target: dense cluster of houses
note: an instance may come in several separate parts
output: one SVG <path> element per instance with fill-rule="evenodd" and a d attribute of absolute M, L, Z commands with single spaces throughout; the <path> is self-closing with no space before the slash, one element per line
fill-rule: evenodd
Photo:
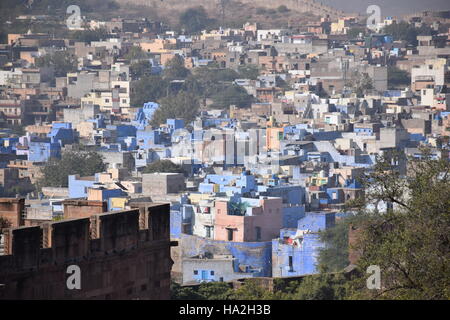
<path fill-rule="evenodd" d="M 378 156 L 404 151 L 407 156 L 420 157 L 420 146 L 428 146 L 435 158 L 450 158 L 444 147 L 450 132 L 450 33 L 417 37 L 417 46 L 394 40 L 391 35 L 376 33 L 363 37 L 348 37 L 348 30 L 361 24 L 356 17 L 329 18 L 325 17 L 301 31 L 288 29 L 263 30 L 249 22 L 241 28 L 205 31 L 198 35 L 187 35 L 161 29 L 161 24 L 142 19 L 130 20 L 90 21 L 90 28 L 105 28 L 111 37 L 89 43 L 56 38 L 47 34 L 8 34 L 8 43 L 0 45 L 0 135 L 0 185 L 4 193 L 34 184 L 43 176 L 41 170 L 51 159 L 59 159 L 65 151 L 82 150 L 95 151 L 103 157 L 108 169 L 93 176 L 69 175 L 67 187 L 43 187 L 42 191 L 28 193 L 22 207 L 24 225 L 35 225 L 61 218 L 87 217 L 92 214 L 132 208 L 136 201 L 171 202 L 170 223 L 171 237 L 179 241 L 178 247 L 173 248 L 173 276 L 183 284 L 204 281 L 226 281 L 255 276 L 284 277 L 318 273 L 317 257 L 323 246 L 319 234 L 347 215 L 344 204 L 365 194 L 359 178 L 376 163 Z M 138 106 L 131 103 L 137 80 L 130 73 L 130 67 L 135 61 L 126 57 L 136 46 L 145 52 L 150 63 L 148 74 L 160 74 L 168 61 L 178 55 L 183 58 L 185 67 L 192 70 L 210 65 L 236 70 L 243 66 L 255 66 L 260 71 L 256 79 L 237 79 L 233 82 L 253 97 L 253 103 L 246 109 L 230 104 L 224 111 L 204 107 L 192 124 L 176 117 L 157 127 L 149 125 L 160 104 L 155 100 Z M 77 71 L 59 75 L 50 67 L 35 67 L 36 58 L 60 51 L 69 52 L 77 57 Z M 411 74 L 411 82 L 400 88 L 389 89 L 388 70 L 392 65 Z M 172 172 L 142 173 L 145 166 L 160 160 L 169 160 L 183 168 L 184 173 Z M 354 90 L 362 73 L 370 77 L 372 85 L 357 95 Z M 1 198 L 0 214 L 9 208 L 6 204 L 17 199 Z M 386 18 L 378 28 L 394 23 L 396 18 Z M 406 171 L 406 158 L 397 166 Z M 23 132 L 14 132 L 17 127 L 23 128 Z"/>

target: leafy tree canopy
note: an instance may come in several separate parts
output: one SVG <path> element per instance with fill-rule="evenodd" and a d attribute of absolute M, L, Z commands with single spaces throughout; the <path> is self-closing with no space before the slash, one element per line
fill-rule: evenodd
<path fill-rule="evenodd" d="M 181 166 L 174 164 L 172 161 L 168 160 L 159 160 L 149 164 L 144 168 L 143 173 L 182 173 L 184 172 Z"/>
<path fill-rule="evenodd" d="M 346 85 L 349 85 L 357 95 L 359 97 L 363 97 L 366 93 L 369 90 L 374 88 L 372 79 L 371 78 L 367 73 L 360 73 L 359 71 L 355 71 L 353 74 L 352 80 Z"/>
<path fill-rule="evenodd" d="M 403 86 L 407 86 L 411 84 L 411 78 L 409 73 L 394 66 L 389 66 L 387 72 L 388 70 L 388 86 L 390 89 L 394 89 Z"/>
<path fill-rule="evenodd" d="M 280 5 L 279 7 L 278 5 L 277 11 L 281 13 L 285 13 L 289 11 L 291 11 L 284 5 Z"/>
<path fill-rule="evenodd" d="M 259 74 L 259 67 L 256 65 L 251 64 L 247 64 L 243 66 L 241 66 L 238 68 L 239 76 L 242 78 L 254 80 L 256 80 Z"/>
<path fill-rule="evenodd" d="M 54 67 L 55 71 L 55 76 L 60 77 L 66 76 L 68 72 L 73 72 L 77 70 L 77 57 L 66 51 L 57 51 L 53 54 L 48 54 L 44 56 L 36 58 L 36 62 L 35 63 L 37 67 Z"/>
<path fill-rule="evenodd" d="M 353 27 L 348 30 L 347 34 L 350 39 L 354 39 L 358 38 L 361 33 L 363 36 L 366 35 L 367 31 L 367 29 L 363 27 Z"/>
<path fill-rule="evenodd" d="M 148 58 L 148 54 L 139 47 L 137 46 L 133 46 L 129 48 L 127 53 L 124 56 L 124 58 L 131 61 L 132 60 L 144 59 Z"/>
<path fill-rule="evenodd" d="M 152 66 L 149 60 L 143 60 L 135 63 L 131 64 L 130 69 L 130 75 L 132 79 L 139 79 L 145 76 L 150 76 L 151 74 L 151 68 Z"/>
<path fill-rule="evenodd" d="M 103 172 L 106 167 L 101 156 L 97 153 L 93 152 L 79 152 L 67 151 L 69 152 L 64 152 L 61 159 L 53 159 L 47 162 L 47 164 L 42 168 L 43 177 L 39 182 L 39 186 L 58 187 L 68 187 L 68 176 L 78 174 L 81 176 L 91 176 L 99 172 Z"/>
<path fill-rule="evenodd" d="M 199 109 L 199 102 L 198 97 L 193 94 L 188 92 L 181 91 L 177 94 L 172 96 L 165 97 L 159 100 L 160 106 L 155 112 L 152 118 L 151 125 L 156 127 L 166 122 L 167 119 L 178 118 L 184 119 L 185 123 L 188 123 L 195 119 Z"/>
<path fill-rule="evenodd" d="M 245 89 L 239 86 L 235 85 L 230 85 L 222 87 L 224 88 L 212 96 L 213 104 L 212 106 L 216 108 L 223 108 L 223 109 L 227 108 L 231 105 L 235 105 L 238 107 L 245 108 L 250 107 L 253 100 L 253 97 L 247 93 Z"/>
<path fill-rule="evenodd" d="M 131 104 L 136 107 L 142 107 L 144 103 L 154 101 L 158 101 L 159 99 L 167 94 L 168 82 L 159 75 L 144 75 L 135 83 L 135 89 L 131 96 Z"/>
<path fill-rule="evenodd" d="M 93 41 L 98 41 L 106 39 L 111 36 L 110 35 L 106 29 L 102 28 L 97 28 L 99 29 L 79 30 L 75 31 L 72 35 L 72 38 L 78 41 L 89 43 Z"/>
<path fill-rule="evenodd" d="M 408 44 L 417 45 L 417 35 L 431 35 L 435 33 L 429 26 L 423 25 L 419 28 L 417 28 L 412 24 L 405 21 L 402 21 L 398 23 L 393 23 L 383 28 L 383 32 L 391 35 L 396 40 L 403 40 L 408 42 Z"/>
<path fill-rule="evenodd" d="M 208 18 L 206 10 L 201 6 L 198 7 L 190 8 L 181 13 L 179 20 L 180 27 L 188 34 L 196 33 L 213 26 L 216 24 L 216 20 Z"/>
<path fill-rule="evenodd" d="M 174 58 L 173 58 L 166 63 L 163 75 L 164 78 L 168 80 L 179 80 L 187 78 L 189 76 L 190 72 L 184 65 L 184 59 L 180 56 L 175 54 Z"/>
<path fill-rule="evenodd" d="M 402 175 L 394 164 L 396 160 L 401 159 L 401 155 L 392 157 L 382 157 L 371 172 L 365 177 L 366 195 L 360 202 L 360 213 L 367 219 L 356 226 L 359 230 L 356 242 L 350 248 L 361 253 L 357 265 L 364 271 L 371 265 L 378 265 L 381 270 L 382 290 L 366 290 L 365 279 L 357 279 L 352 283 L 355 292 L 352 297 L 395 299 L 450 299 L 450 253 L 449 249 L 450 221 L 450 162 L 446 159 L 435 160 L 431 156 L 429 150 L 423 149 L 421 159 L 409 159 L 407 178 Z M 395 207 L 388 207 L 387 211 L 377 209 L 367 210 L 367 204 L 376 205 L 381 202 L 390 203 Z"/>

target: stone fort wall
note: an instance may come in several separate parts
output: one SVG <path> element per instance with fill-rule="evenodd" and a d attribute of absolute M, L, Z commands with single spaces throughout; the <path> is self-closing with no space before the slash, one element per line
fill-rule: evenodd
<path fill-rule="evenodd" d="M 88 218 L 75 219 L 43 224 L 38 226 L 8 229 L 5 238 L 6 255 L 0 257 L 0 299 L 170 299 L 170 273 L 173 262 L 170 256 L 170 204 L 148 204 L 129 210 L 92 215 Z M 68 290 L 66 282 L 70 274 L 66 269 L 71 265 L 78 265 L 81 271 L 81 289 Z"/>

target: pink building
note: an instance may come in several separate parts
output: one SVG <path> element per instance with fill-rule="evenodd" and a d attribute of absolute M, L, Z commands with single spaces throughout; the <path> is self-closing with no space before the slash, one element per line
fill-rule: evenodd
<path fill-rule="evenodd" d="M 239 242 L 269 241 L 279 236 L 279 231 L 282 227 L 282 198 L 265 197 L 260 199 L 248 199 L 242 198 L 242 202 L 240 206 L 234 205 L 229 201 L 225 200 L 219 200 L 215 202 L 216 215 L 215 218 L 215 240 L 219 240 Z"/>

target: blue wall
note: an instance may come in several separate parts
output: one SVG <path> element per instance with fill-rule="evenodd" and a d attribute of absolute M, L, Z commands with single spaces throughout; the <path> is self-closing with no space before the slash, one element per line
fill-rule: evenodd
<path fill-rule="evenodd" d="M 335 213 L 327 213 L 323 212 L 311 213 L 307 212 L 305 216 L 298 221 L 298 230 L 305 230 L 309 229 L 313 232 L 317 232 L 328 228 L 334 226 L 335 220 Z"/>
<path fill-rule="evenodd" d="M 87 195 L 87 189 L 88 187 L 92 187 L 96 181 L 84 180 L 77 180 L 74 175 L 69 175 L 68 178 L 69 198 L 79 198 L 86 197 Z"/>
<path fill-rule="evenodd" d="M 61 146 L 59 143 L 43 142 L 39 142 L 33 141 L 29 143 L 29 147 L 28 160 L 35 162 L 45 162 L 52 158 L 61 158 Z"/>
<path fill-rule="evenodd" d="M 220 250 L 222 254 L 230 254 L 236 258 L 235 271 L 239 273 L 239 265 L 247 265 L 254 269 L 260 269 L 260 271 L 253 274 L 256 277 L 270 277 L 272 273 L 272 242 L 233 242 L 213 240 L 200 237 L 182 234 L 181 237 L 183 256 L 188 257 L 194 256 L 212 251 L 217 252 Z"/>
<path fill-rule="evenodd" d="M 301 242 L 300 246 L 296 246 L 289 244 L 282 244 L 279 239 L 274 239 L 272 243 L 273 252 L 272 250 L 274 272 L 279 272 L 282 277 L 295 276 L 318 273 L 317 266 L 317 259 L 321 248 L 324 248 L 324 244 L 320 242 L 318 234 L 311 233 L 303 235 L 303 239 Z M 289 257 L 292 257 L 292 268 L 289 264 Z"/>
<path fill-rule="evenodd" d="M 285 207 L 282 209 L 283 217 L 283 228 L 297 228 L 298 222 L 298 220 L 305 216 L 305 210 L 304 206 L 294 206 L 292 207 Z"/>

